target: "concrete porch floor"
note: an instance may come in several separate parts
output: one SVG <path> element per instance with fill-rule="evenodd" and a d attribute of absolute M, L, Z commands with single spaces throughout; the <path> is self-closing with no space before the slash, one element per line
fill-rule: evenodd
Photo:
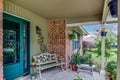
<path fill-rule="evenodd" d="M 64 71 L 63 71 L 59 68 L 51 68 L 53 69 L 49 69 L 42 72 L 42 74 L 43 80 L 74 80 L 75 77 L 79 76 L 84 80 L 104 80 L 104 76 L 100 75 L 99 73 L 94 71 L 93 73 L 93 77 L 91 74 L 89 70 L 88 71 L 84 70 L 82 70 L 78 73 L 69 69 L 68 69 Z M 28 77 L 21 79 L 19 80 L 31 80 L 29 75 Z M 37 79 L 34 80 L 40 80 L 38 75 Z"/>

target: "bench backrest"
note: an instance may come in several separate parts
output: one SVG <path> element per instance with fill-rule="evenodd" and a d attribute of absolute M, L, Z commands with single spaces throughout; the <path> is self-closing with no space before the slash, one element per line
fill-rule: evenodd
<path fill-rule="evenodd" d="M 43 54 L 40 54 L 32 57 L 34 58 L 37 65 L 42 65 L 52 63 L 57 62 L 57 59 L 56 54 L 45 53 L 41 53 Z"/>

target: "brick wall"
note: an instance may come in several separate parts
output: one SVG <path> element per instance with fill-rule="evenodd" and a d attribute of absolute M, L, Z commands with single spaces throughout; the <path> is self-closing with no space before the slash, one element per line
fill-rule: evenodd
<path fill-rule="evenodd" d="M 3 0 L 0 0 L 0 80 L 3 80 L 3 24 L 2 22 L 3 18 L 2 20 L 3 15 L 2 17 L 3 11 Z"/>
<path fill-rule="evenodd" d="M 71 28 L 69 27 L 66 28 L 66 24 L 65 20 L 51 20 L 49 21 L 48 34 L 48 51 L 51 53 L 56 54 L 59 60 L 62 60 L 60 59 L 64 58 L 64 60 L 66 64 L 65 63 L 65 68 L 68 68 L 69 67 L 69 63 L 70 61 L 68 57 L 69 56 L 71 56 L 74 52 L 72 48 L 72 41 L 68 40 L 68 34 L 71 34 L 73 32 Z M 81 52 L 82 50 L 80 50 L 81 55 L 83 53 Z M 80 40 L 83 40 L 81 38 L 80 36 Z M 80 42 L 81 44 L 83 43 L 81 42 Z M 82 45 L 81 48 L 82 49 Z"/>
<path fill-rule="evenodd" d="M 70 56 L 70 58 L 73 53 L 72 45 L 72 41 L 68 40 L 68 34 L 72 34 L 73 33 L 70 27 L 67 27 L 66 30 L 66 57 L 67 55 L 66 60 L 66 66 L 68 69 L 70 61 L 68 57 L 69 56 Z"/>
<path fill-rule="evenodd" d="M 64 59 L 62 60 L 66 60 L 65 57 L 66 59 L 65 55 L 67 55 L 65 53 L 66 49 L 65 51 L 66 47 L 65 49 L 66 43 L 66 39 L 65 34 L 66 28 L 66 24 L 65 20 L 51 20 L 49 21 L 48 34 L 48 50 L 49 52 L 57 55 L 58 59 L 59 60 Z"/>
<path fill-rule="evenodd" d="M 73 49 L 72 45 L 73 47 L 72 40 L 71 41 L 69 40 L 68 39 L 68 34 L 72 34 L 73 33 L 73 29 L 72 31 L 71 27 L 67 27 L 66 30 L 66 65 L 67 69 L 70 65 L 69 66 L 70 61 L 68 57 L 69 55 L 71 57 L 74 52 Z M 79 52 L 81 56 L 82 54 L 82 42 L 83 38 L 82 40 L 83 36 L 79 34 L 79 41 L 80 49 Z M 75 50 L 75 52 L 76 52 L 76 51 Z"/>

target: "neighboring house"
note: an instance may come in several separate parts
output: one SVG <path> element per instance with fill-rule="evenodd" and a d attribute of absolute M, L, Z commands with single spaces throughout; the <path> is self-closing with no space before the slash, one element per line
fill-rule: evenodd
<path fill-rule="evenodd" d="M 82 54 L 82 50 L 83 40 L 83 36 L 88 34 L 86 30 L 82 27 L 67 27 L 66 33 L 66 37 L 68 38 L 68 34 L 75 34 L 76 38 L 72 40 L 67 39 L 66 41 L 66 52 L 67 56 L 66 56 L 67 58 L 66 59 L 67 64 L 66 67 L 70 66 L 69 65 L 69 61 L 70 62 L 69 58 L 67 57 L 68 56 L 71 57 L 72 55 L 73 54 L 77 52 L 79 48 L 80 48 L 79 52 L 81 56 Z"/>
<path fill-rule="evenodd" d="M 89 50 L 96 47 L 95 43 L 94 42 L 95 37 L 89 37 L 91 36 L 88 37 L 84 36 L 83 39 L 83 43 L 86 47 L 88 50 Z"/>

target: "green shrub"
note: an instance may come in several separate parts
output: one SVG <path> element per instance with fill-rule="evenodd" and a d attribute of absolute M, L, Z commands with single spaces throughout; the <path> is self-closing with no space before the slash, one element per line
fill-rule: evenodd
<path fill-rule="evenodd" d="M 114 69 L 112 72 L 113 76 L 114 76 L 114 80 L 116 80 L 117 73 L 116 70 L 118 69 Z"/>
<path fill-rule="evenodd" d="M 117 65 L 115 61 L 109 61 L 107 64 L 107 71 L 111 73 L 112 73 L 113 70 L 117 68 Z"/>
<path fill-rule="evenodd" d="M 78 77 L 73 80 L 83 80 L 81 77 L 77 76 Z"/>
<path fill-rule="evenodd" d="M 81 58 L 81 63 L 84 64 L 89 64 L 91 59 L 91 54 L 84 54 Z"/>
<path fill-rule="evenodd" d="M 117 63 L 114 61 L 110 61 L 108 62 L 106 67 L 107 67 L 106 69 L 109 73 L 110 71 L 110 74 L 114 76 L 115 80 L 116 80 L 116 73 Z"/>

